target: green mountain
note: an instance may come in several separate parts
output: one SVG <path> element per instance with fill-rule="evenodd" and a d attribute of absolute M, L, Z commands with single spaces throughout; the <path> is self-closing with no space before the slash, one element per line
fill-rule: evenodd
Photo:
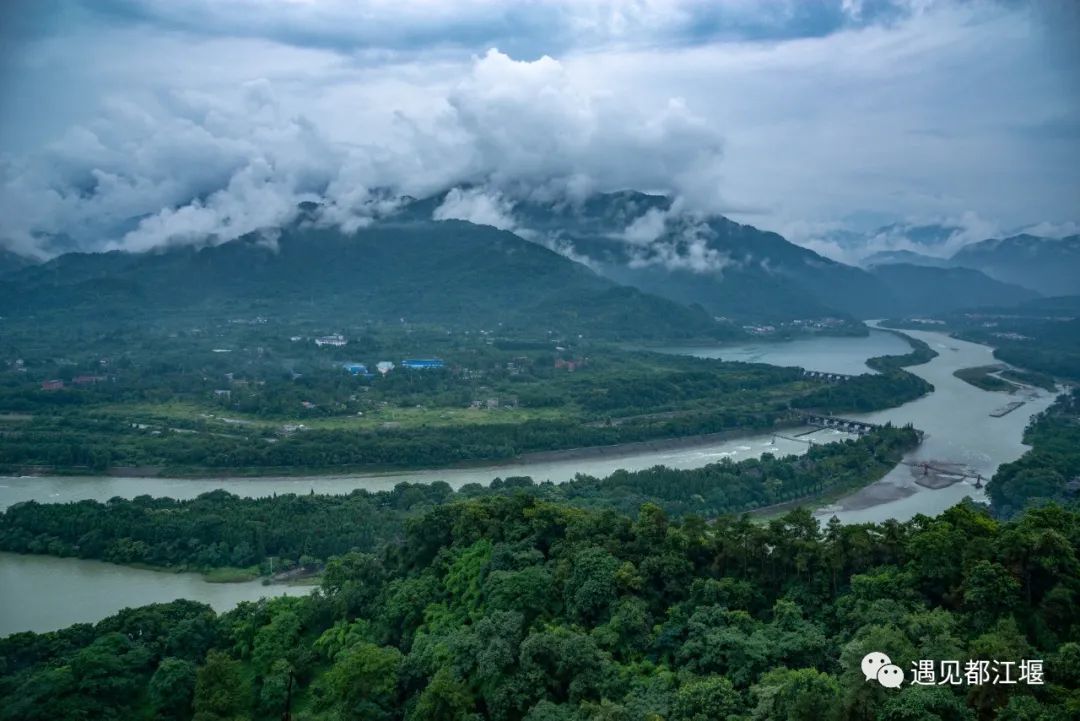
<path fill-rule="evenodd" d="M 713 314 L 743 321 L 771 321 L 829 316 L 864 318 L 944 311 L 981 304 L 989 298 L 1005 304 L 1032 299 L 1036 294 L 996 281 L 976 271 L 907 265 L 869 271 L 836 262 L 786 240 L 780 235 L 717 216 L 700 217 L 679 213 L 669 198 L 626 191 L 592 197 L 580 205 L 524 203 L 515 207 L 515 218 L 551 246 L 585 262 L 610 279 L 686 304 L 699 304 Z"/>
<path fill-rule="evenodd" d="M 1044 295 L 1067 295 L 1080 293 L 1080 234 L 1060 239 L 1055 239 L 1025 234 L 1001 239 L 990 239 L 963 247 L 950 259 L 953 265 L 977 269 L 998 280 L 1025 286 Z"/>
<path fill-rule="evenodd" d="M 894 312 L 900 315 L 941 313 L 964 308 L 972 308 L 990 305 L 1009 307 L 1037 298 L 1039 294 L 1021 286 L 1000 282 L 978 271 L 965 268 L 942 268 L 905 264 L 888 264 L 874 267 L 871 273 L 881 284 L 884 291 L 895 299 L 896 306 Z"/>
<path fill-rule="evenodd" d="M 0 313 L 30 313 L 48 310 L 107 312 L 195 311 L 213 316 L 243 312 L 323 320 L 431 323 L 474 329 L 505 327 L 539 332 L 576 333 L 632 338 L 719 337 L 736 332 L 714 321 L 703 309 L 684 306 L 617 284 L 552 251 L 507 232 L 459 221 L 382 224 L 347 236 L 337 231 L 291 227 L 272 240 L 256 235 L 215 246 L 174 248 L 150 253 L 65 254 L 41 266 L 26 268 L 0 282 Z"/>
<path fill-rule="evenodd" d="M 0 277 L 29 266 L 34 265 L 38 262 L 36 259 L 25 256 L 0 246 Z"/>

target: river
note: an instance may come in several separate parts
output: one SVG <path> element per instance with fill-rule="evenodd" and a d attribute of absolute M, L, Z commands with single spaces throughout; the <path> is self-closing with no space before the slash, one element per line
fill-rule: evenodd
<path fill-rule="evenodd" d="M 675 468 L 694 468 L 727 457 L 739 460 L 767 453 L 805 453 L 806 444 L 769 434 L 722 440 L 691 447 L 619 451 L 596 457 L 381 474 L 306 477 L 179 479 L 99 477 L 0 477 L 0 508 L 25 500 L 53 502 L 147 495 L 189 498 L 219 487 L 242 496 L 263 496 L 275 493 L 345 493 L 357 488 L 388 489 L 403 481 L 424 482 L 443 480 L 454 487 L 511 475 L 530 475 L 536 480 L 567 481 L 579 472 L 602 477 L 620 468 L 635 470 L 663 464 Z M 160 573 L 83 560 L 0 554 L 0 635 L 17 630 L 59 628 L 76 622 L 95 620 L 129 606 L 188 597 L 224 610 L 240 601 L 283 592 L 281 588 L 249 584 L 208 584 L 196 575 Z M 935 384 L 934 393 L 890 410 L 849 416 L 877 423 L 910 423 L 927 432 L 923 444 L 904 459 L 909 463 L 928 461 L 957 464 L 988 479 L 1000 464 L 1018 458 L 1026 449 L 1020 438 L 1031 415 L 1048 407 L 1055 395 L 1035 389 L 1017 395 L 1026 405 L 998 419 L 988 414 L 1014 398 L 1005 394 L 983 391 L 952 376 L 956 369 L 996 363 L 989 347 L 952 339 L 942 333 L 909 331 L 940 353 L 932 362 L 908 369 Z M 866 338 L 819 338 L 781 343 L 761 343 L 715 348 L 670 348 L 671 352 L 802 367 L 839 373 L 867 373 L 866 358 L 908 352 L 909 346 L 894 334 L 875 330 Z M 982 500 L 985 495 L 966 480 L 936 491 L 917 485 L 911 466 L 901 464 L 884 478 L 816 512 L 823 521 L 834 515 L 846 522 L 905 520 L 918 513 L 936 514 L 967 496 Z M 817 441 L 835 440 L 846 435 L 824 429 L 810 436 Z"/>
<path fill-rule="evenodd" d="M 269 596 L 307 594 L 312 587 L 278 585 L 264 586 L 258 581 L 238 583 L 209 583 L 196 574 L 153 571 L 88 560 L 0 552 L 0 637 L 20 631 L 50 631 L 81 622 L 95 622 L 122 609 L 186 598 L 206 603 L 219 612 L 229 610 L 242 601 L 252 601 Z"/>
<path fill-rule="evenodd" d="M 939 355 L 928 363 L 907 369 L 935 385 L 935 392 L 895 408 L 864 414 L 843 414 L 848 418 L 882 424 L 888 422 L 898 425 L 909 423 L 926 432 L 922 445 L 904 457 L 904 462 L 880 480 L 817 511 L 816 516 L 823 521 L 835 516 L 845 523 L 878 522 L 889 519 L 906 520 L 917 514 L 935 515 L 967 497 L 985 502 L 985 491 L 975 488 L 975 479 L 962 480 L 946 488 L 930 489 L 915 482 L 919 469 L 910 465 L 924 462 L 990 478 L 1000 464 L 1014 460 L 1027 450 L 1021 439 L 1030 417 L 1051 405 L 1057 394 L 1034 388 L 1012 395 L 981 390 L 953 376 L 957 369 L 999 364 L 990 347 L 955 339 L 935 331 L 904 331 L 907 335 L 927 342 Z M 780 343 L 757 343 L 731 347 L 703 347 L 669 349 L 701 357 L 760 362 L 778 365 L 797 365 L 814 370 L 852 374 L 866 372 L 865 359 L 879 355 L 897 355 L 909 352 L 909 345 L 898 335 L 874 328 L 863 338 L 816 338 Z M 1023 400 L 1024 405 L 1003 417 L 993 418 L 989 414 L 1012 400 Z"/>
<path fill-rule="evenodd" d="M 933 384 L 936 391 L 921 398 L 892 409 L 862 414 L 845 414 L 854 419 L 876 423 L 911 424 L 926 432 L 923 443 L 903 459 L 907 463 L 955 464 L 968 473 L 981 474 L 984 480 L 992 476 L 1000 465 L 1018 458 L 1030 447 L 1022 443 L 1023 432 L 1032 416 L 1050 406 L 1058 394 L 1035 388 L 1009 394 L 982 390 L 955 377 L 952 372 L 959 369 L 997 364 L 990 347 L 955 339 L 941 333 L 925 331 L 905 331 L 908 335 L 927 342 L 939 355 L 928 363 L 907 369 Z M 935 515 L 968 496 L 979 501 L 986 501 L 984 490 L 975 489 L 975 480 L 966 479 L 944 489 L 932 490 L 915 483 L 917 470 L 903 463 L 880 480 L 820 510 L 817 515 L 824 520 L 834 515 L 844 522 L 878 522 L 892 518 L 906 520 L 917 514 Z M 1002 417 L 993 417 L 989 414 L 1012 401 L 1023 401 L 1024 405 Z"/>
<path fill-rule="evenodd" d="M 629 451 L 616 448 L 602 456 L 535 461 L 504 464 L 372 474 L 251 478 L 235 477 L 194 479 L 79 476 L 44 476 L 0 477 L 0 510 L 21 501 L 64 502 L 90 499 L 105 501 L 113 497 L 132 498 L 142 495 L 188 499 L 215 489 L 223 489 L 240 496 L 255 497 L 292 493 L 344 494 L 359 488 L 371 491 L 390 490 L 401 482 L 427 483 L 441 480 L 456 488 L 469 483 L 487 484 L 497 477 L 530 476 L 536 481 L 566 482 L 579 473 L 603 478 L 619 469 L 638 470 L 660 465 L 676 468 L 696 468 L 726 457 L 738 461 L 768 452 L 780 455 L 805 453 L 808 445 L 769 433 L 707 442 L 686 447 Z M 815 441 L 828 441 L 852 436 L 837 431 L 825 430 L 814 434 Z"/>
<path fill-rule="evenodd" d="M 664 348 L 666 352 L 733 361 L 760 363 L 781 366 L 798 366 L 808 370 L 851 375 L 874 372 L 864 363 L 868 358 L 885 355 L 902 355 L 910 352 L 911 347 L 904 339 L 893 333 L 872 329 L 866 337 L 811 337 L 782 342 L 769 342 L 765 341 L 728 346 L 685 346 Z"/>

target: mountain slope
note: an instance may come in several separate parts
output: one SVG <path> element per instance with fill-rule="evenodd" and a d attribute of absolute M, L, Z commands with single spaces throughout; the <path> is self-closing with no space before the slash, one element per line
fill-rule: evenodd
<path fill-rule="evenodd" d="M 703 217 L 681 213 L 670 198 L 626 191 L 594 196 L 579 205 L 526 202 L 515 206 L 515 217 L 551 245 L 575 257 L 584 258 L 597 271 L 613 279 L 683 303 L 697 303 L 716 315 L 751 321 L 767 321 L 844 315 L 868 317 L 882 312 L 889 299 L 882 299 L 873 278 L 863 270 L 836 262 L 787 241 L 782 236 L 718 216 Z"/>
<path fill-rule="evenodd" d="M 947 259 L 935 257 L 907 250 L 892 250 L 890 251 L 878 251 L 864 258 L 860 263 L 867 268 L 871 268 L 875 266 L 891 264 L 901 264 L 934 267 L 949 267 L 951 262 Z"/>
<path fill-rule="evenodd" d="M 0 277 L 29 266 L 37 264 L 37 260 L 23 255 L 18 254 L 6 248 L 0 247 Z"/>
<path fill-rule="evenodd" d="M 623 288 L 556 253 L 504 231 L 457 221 L 378 225 L 349 236 L 333 230 L 291 228 L 272 241 L 252 236 L 216 246 L 175 248 L 157 253 L 67 254 L 39 267 L 27 268 L 0 282 L 0 310 L 14 312 L 83 307 L 105 313 L 110 308 L 195 311 L 218 314 L 243 311 L 329 320 L 429 322 L 468 328 L 504 326 L 625 337 L 680 337 L 723 334 L 725 330 L 700 308 L 693 309 L 628 288 Z"/>
<path fill-rule="evenodd" d="M 989 305 L 1008 307 L 1038 298 L 1038 294 L 1026 288 L 997 281 L 978 271 L 965 268 L 940 268 L 903 264 L 889 264 L 874 267 L 872 273 L 882 286 L 898 303 L 897 311 L 901 314 L 930 314 Z"/>
<path fill-rule="evenodd" d="M 953 265 L 977 269 L 998 280 L 1025 286 L 1044 295 L 1064 295 L 1080 293 L 1080 235 L 1057 239 L 1028 235 L 1020 235 L 1001 239 L 990 239 L 963 247 L 950 259 Z"/>

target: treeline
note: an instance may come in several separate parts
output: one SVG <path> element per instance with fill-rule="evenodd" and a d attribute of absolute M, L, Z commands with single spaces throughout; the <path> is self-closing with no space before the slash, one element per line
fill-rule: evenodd
<path fill-rule="evenodd" d="M 918 398 L 934 390 L 934 386 L 920 377 L 903 370 L 887 370 L 875 375 L 865 374 L 854 377 L 842 382 L 826 386 L 792 400 L 793 407 L 818 410 L 828 413 L 841 413 L 847 411 L 867 412 L 901 404 Z"/>
<path fill-rule="evenodd" d="M 987 492 L 996 510 L 1006 517 L 1016 514 L 1030 504 L 1068 501 L 1080 498 L 1080 390 L 1075 389 L 1062 396 L 1047 410 L 1034 418 L 1025 431 L 1024 442 L 1033 447 L 1020 458 L 1001 466 L 987 485 Z"/>
<path fill-rule="evenodd" d="M 735 462 L 727 459 L 695 469 L 675 470 L 662 466 L 636 471 L 619 470 L 604 479 L 580 475 L 573 480 L 556 487 L 559 496 L 576 504 L 601 508 L 610 507 L 631 514 L 644 502 L 654 502 L 672 515 L 697 514 L 708 518 L 801 499 L 832 491 L 863 486 L 884 475 L 901 460 L 905 452 L 917 446 L 919 441 L 916 431 L 908 427 L 898 428 L 887 426 L 859 439 L 813 446 L 805 455 L 780 457 L 765 453 L 761 458 Z"/>
<path fill-rule="evenodd" d="M 900 336 L 913 347 L 907 354 L 872 357 L 866 361 L 866 365 L 879 373 L 875 375 L 865 374 L 851 378 L 844 382 L 823 387 L 801 396 L 793 401 L 793 407 L 819 410 L 828 413 L 851 411 L 867 412 L 908 402 L 934 391 L 934 386 L 922 378 L 903 369 L 908 366 L 925 364 L 938 355 L 926 342 L 902 333 L 890 331 Z"/>
<path fill-rule="evenodd" d="M 926 342 L 906 334 L 895 331 L 889 331 L 900 336 L 913 347 L 908 354 L 878 356 L 867 359 L 867 365 L 880 373 L 884 373 L 910 366 L 923 364 L 928 362 L 938 355 Z"/>
<path fill-rule="evenodd" d="M 722 408 L 642 415 L 614 422 L 565 419 L 366 430 L 310 429 L 284 437 L 246 436 L 212 432 L 201 433 L 161 426 L 134 429 L 124 420 L 69 417 L 35 418 L 6 433 L 0 448 L 0 471 L 14 472 L 29 466 L 105 471 L 116 466 L 146 466 L 163 468 L 170 474 L 190 474 L 206 470 L 255 471 L 277 469 L 327 470 L 349 468 L 436 467 L 469 461 L 510 459 L 525 453 L 597 446 L 733 431 L 762 432 L 799 423 L 800 413 L 783 401 L 770 408 L 751 410 Z M 823 396 L 792 402 L 800 407 L 838 412 L 886 407 L 911 397 L 881 390 L 880 379 L 863 384 L 858 379 L 831 387 Z M 919 388 L 905 385 L 917 397 Z"/>
<path fill-rule="evenodd" d="M 100 559 L 113 562 L 204 569 L 227 566 L 248 567 L 266 563 L 269 557 L 305 566 L 354 549 L 372 551 L 400 540 L 406 520 L 421 511 L 455 499 L 505 493 L 510 490 L 585 507 L 616 508 L 631 514 L 645 501 L 653 502 L 673 515 L 695 514 L 710 517 L 803 498 L 826 491 L 863 485 L 887 473 L 918 440 L 912 429 L 885 427 L 857 440 L 815 446 L 805 455 L 779 458 L 769 455 L 736 463 L 726 460 L 697 469 L 677 470 L 660 466 L 637 472 L 619 471 L 607 478 L 580 476 L 567 484 L 535 484 L 528 478 L 497 480 L 487 487 L 472 483 L 455 494 L 446 483 L 400 484 L 392 491 L 369 492 L 360 489 L 345 496 L 285 495 L 259 499 L 241 498 L 219 490 L 186 501 L 142 496 L 132 500 L 114 499 L 106 503 L 89 500 L 64 504 L 20 503 L 0 514 L 0 550 Z"/>
<path fill-rule="evenodd" d="M 8 434 L 0 446 L 0 472 L 38 464 L 63 469 L 106 470 L 115 466 L 156 466 L 180 474 L 212 469 L 260 471 L 270 468 L 316 470 L 359 468 L 444 466 L 467 461 L 508 459 L 529 452 L 604 445 L 736 430 L 759 431 L 796 418 L 788 408 L 754 412 L 723 410 L 689 412 L 675 416 L 643 417 L 617 424 L 576 422 L 572 420 L 529 420 L 518 423 L 484 423 L 357 431 L 311 429 L 282 438 L 179 431 L 163 427 L 133 430 L 130 423 L 112 419 L 36 418 Z"/>
<path fill-rule="evenodd" d="M 444 504 L 409 522 L 401 542 L 378 554 L 350 552 L 328 563 L 321 591 L 309 597 L 246 603 L 223 616 L 190 601 L 126 610 L 104 621 L 45 634 L 19 633 L 0 641 L 0 719 L 24 721 L 67 719 L 293 719 L 299 721 L 918 721 L 1072 721 L 1080 708 L 1080 514 L 1057 507 L 1038 508 L 1011 522 L 997 522 L 984 511 L 962 503 L 936 518 L 918 517 L 906 523 L 820 526 L 806 510 L 762 524 L 727 516 L 710 525 L 697 516 L 675 521 L 649 503 L 634 516 L 584 510 L 518 493 Z M 961 674 L 957 684 L 913 684 L 913 670 L 920 660 L 932 661 L 936 680 L 942 661 L 1013 662 L 1011 685 Z M 893 690 L 865 680 L 859 664 L 868 652 L 884 652 L 906 673 L 904 686 Z M 1038 660 L 1042 675 L 1023 674 L 1020 663 Z"/>

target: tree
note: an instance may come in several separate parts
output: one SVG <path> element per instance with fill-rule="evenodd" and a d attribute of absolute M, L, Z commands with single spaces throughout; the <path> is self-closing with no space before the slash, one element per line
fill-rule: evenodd
<path fill-rule="evenodd" d="M 1011 610 L 1020 603 L 1020 584 L 1007 569 L 999 564 L 984 560 L 980 560 L 967 572 L 963 586 L 963 598 L 970 611 L 986 625 L 998 616 Z"/>
<path fill-rule="evenodd" d="M 249 678 L 243 671 L 240 663 L 221 651 L 210 651 L 203 666 L 197 672 L 193 705 L 195 713 L 193 721 L 239 721 L 249 714 L 252 703 L 252 690 Z"/>
<path fill-rule="evenodd" d="M 941 687 L 907 686 L 886 701 L 882 710 L 877 717 L 878 721 L 924 721 L 929 718 L 941 721 L 975 721 L 976 715 L 973 711 L 965 706 L 963 700 L 949 689 Z"/>
<path fill-rule="evenodd" d="M 374 721 L 392 718 L 398 699 L 398 677 L 403 654 L 395 648 L 378 646 L 368 642 L 362 642 L 339 653 L 323 681 L 329 703 L 335 707 L 345 721 Z"/>
<path fill-rule="evenodd" d="M 681 685 L 676 693 L 672 706 L 671 721 L 720 721 L 738 712 L 742 706 L 739 694 L 728 679 L 716 676 L 694 678 Z"/>
<path fill-rule="evenodd" d="M 751 690 L 751 695 L 757 701 L 752 718 L 773 721 L 799 721 L 803 719 L 814 719 L 825 721 L 839 717 L 840 688 L 836 679 L 813 668 L 793 670 L 779 668 L 768 672 Z"/>
<path fill-rule="evenodd" d="M 621 565 L 620 561 L 603 548 L 589 547 L 577 553 L 573 560 L 573 567 L 565 587 L 565 601 L 568 609 L 572 616 L 584 622 L 591 622 L 597 620 L 615 598 L 617 589 L 616 575 Z"/>
<path fill-rule="evenodd" d="M 474 702 L 466 687 L 453 674 L 449 669 L 444 667 L 439 669 L 420 695 L 416 705 L 408 717 L 408 721 L 469 721 L 474 706 Z"/>
<path fill-rule="evenodd" d="M 197 673 L 195 665 L 187 660 L 169 657 L 162 660 L 150 680 L 148 689 L 151 702 L 158 716 L 167 719 L 188 719 L 192 713 L 192 705 L 196 683 Z"/>

